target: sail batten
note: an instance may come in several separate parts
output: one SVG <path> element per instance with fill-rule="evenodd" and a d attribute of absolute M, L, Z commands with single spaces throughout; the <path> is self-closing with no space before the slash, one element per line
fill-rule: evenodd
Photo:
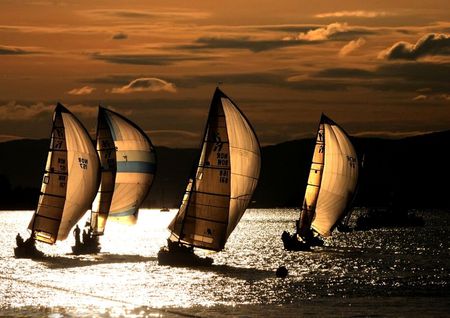
<path fill-rule="evenodd" d="M 260 161 L 259 143 L 248 121 L 235 104 L 218 89 L 217 89 L 213 97 L 202 143 L 199 159 L 187 186 L 179 211 L 169 226 L 172 233 L 170 239 L 184 244 L 211 250 L 219 251 L 223 248 L 229 236 L 239 221 L 248 205 L 259 177 Z"/>

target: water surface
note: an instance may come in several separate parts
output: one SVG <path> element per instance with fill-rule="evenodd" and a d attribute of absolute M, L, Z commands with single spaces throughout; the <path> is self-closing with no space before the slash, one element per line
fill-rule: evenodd
<path fill-rule="evenodd" d="M 288 252 L 283 250 L 280 235 L 284 229 L 292 230 L 298 212 L 284 209 L 248 210 L 227 243 L 224 252 L 206 254 L 214 259 L 214 267 L 201 269 L 183 268 L 157 265 L 156 255 L 168 236 L 167 226 L 176 211 L 163 213 L 158 210 L 141 210 L 138 224 L 131 227 L 115 223 L 108 223 L 105 235 L 101 239 L 102 253 L 94 256 L 75 256 L 70 254 L 73 237 L 52 246 L 38 243 L 38 248 L 52 256 L 42 261 L 16 259 L 12 256 L 16 233 L 20 232 L 24 238 L 28 236 L 26 228 L 33 212 L 0 211 L 0 315 L 16 317 L 91 317 L 190 316 L 240 315 L 253 316 L 379 316 L 444 316 L 450 311 L 450 224 L 448 212 L 440 211 L 423 211 L 426 227 L 380 229 L 362 232 L 338 233 L 326 240 L 326 245 L 311 252 Z M 288 267 L 289 275 L 286 279 L 277 279 L 273 273 L 280 264 Z"/>

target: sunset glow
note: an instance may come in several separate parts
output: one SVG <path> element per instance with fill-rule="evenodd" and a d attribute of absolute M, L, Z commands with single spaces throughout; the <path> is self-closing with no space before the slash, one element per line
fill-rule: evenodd
<path fill-rule="evenodd" d="M 22 138 L 47 138 L 49 129 L 48 118 L 58 100 L 80 117 L 92 133 L 95 126 L 96 107 L 101 104 L 127 115 L 147 132 L 155 144 L 176 147 L 197 146 L 213 89 L 221 81 L 223 89 L 233 97 L 251 120 L 262 143 L 267 144 L 313 135 L 320 113 L 325 112 L 344 125 L 350 134 L 381 136 L 404 136 L 424 132 L 448 129 L 450 122 L 449 110 L 450 90 L 448 79 L 450 72 L 449 1 L 379 1 L 366 4 L 353 1 L 294 1 L 282 0 L 275 3 L 256 1 L 196 2 L 172 1 L 161 4 L 151 1 L 51 1 L 26 0 L 22 1 L 1 1 L 0 9 L 0 141 Z"/>

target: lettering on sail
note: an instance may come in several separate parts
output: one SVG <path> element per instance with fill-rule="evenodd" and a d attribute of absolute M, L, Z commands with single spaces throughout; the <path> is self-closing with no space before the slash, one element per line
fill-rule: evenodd
<path fill-rule="evenodd" d="M 222 167 L 226 168 L 226 170 L 224 169 L 219 170 L 219 182 L 222 183 L 228 183 L 229 181 L 229 172 L 228 167 L 229 169 L 229 164 L 228 153 L 224 153 L 218 152 L 217 155 L 217 165 Z"/>
<path fill-rule="evenodd" d="M 78 161 L 81 168 L 87 170 L 88 166 L 88 159 L 85 159 L 81 157 L 78 157 Z"/>

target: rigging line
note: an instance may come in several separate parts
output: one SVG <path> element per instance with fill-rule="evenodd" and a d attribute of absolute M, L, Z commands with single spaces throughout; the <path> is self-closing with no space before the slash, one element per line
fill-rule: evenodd
<path fill-rule="evenodd" d="M 18 282 L 34 286 L 40 288 L 45 288 L 57 290 L 65 292 L 93 298 L 105 300 L 109 301 L 128 305 L 148 307 L 147 305 L 138 304 L 123 300 L 116 299 L 98 295 L 96 295 L 84 292 L 81 292 L 67 288 L 59 287 L 46 284 L 33 282 L 13 277 L 2 275 L 0 273 L 0 279 Z M 201 316 L 179 312 L 175 310 L 170 309 L 166 309 L 150 308 L 153 310 L 158 311 L 164 313 L 168 313 L 177 315 L 185 317 L 201 318 Z"/>

